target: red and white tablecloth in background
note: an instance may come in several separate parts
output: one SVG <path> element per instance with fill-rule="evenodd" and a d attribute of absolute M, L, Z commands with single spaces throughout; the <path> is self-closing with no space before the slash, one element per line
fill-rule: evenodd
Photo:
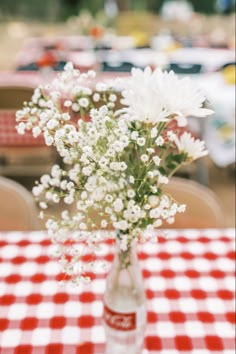
<path fill-rule="evenodd" d="M 45 146 L 45 143 L 43 135 L 41 135 L 37 138 L 33 137 L 32 133 L 28 131 L 23 135 L 18 134 L 18 133 L 16 129 L 17 122 L 16 121 L 16 112 L 14 111 L 7 111 L 1 110 L 0 113 L 0 147 L 34 147 Z"/>
<path fill-rule="evenodd" d="M 234 276 L 234 229 L 213 230 L 189 230 L 169 231 L 169 238 L 161 240 L 158 244 L 149 242 L 139 246 L 139 255 L 144 277 L 148 304 L 148 322 L 146 333 L 144 353 L 187 354 L 234 354 L 234 293 L 235 289 Z M 105 337 L 101 321 L 103 306 L 102 304 L 106 274 L 97 274 L 90 285 L 80 288 L 68 286 L 62 287 L 58 284 L 59 264 L 50 257 L 51 245 L 46 234 L 42 232 L 23 233 L 19 232 L 0 233 L 0 354 L 104 354 Z M 113 249 L 105 243 L 101 255 L 106 261 L 111 261 Z"/>

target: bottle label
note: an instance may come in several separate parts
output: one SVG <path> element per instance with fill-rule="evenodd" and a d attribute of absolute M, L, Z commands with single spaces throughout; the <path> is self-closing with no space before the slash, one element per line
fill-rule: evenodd
<path fill-rule="evenodd" d="M 126 331 L 135 330 L 136 328 L 136 313 L 134 312 L 130 313 L 126 313 L 116 312 L 112 310 L 105 305 L 104 306 L 104 320 L 107 325 L 112 328 L 118 330 L 122 331 Z"/>

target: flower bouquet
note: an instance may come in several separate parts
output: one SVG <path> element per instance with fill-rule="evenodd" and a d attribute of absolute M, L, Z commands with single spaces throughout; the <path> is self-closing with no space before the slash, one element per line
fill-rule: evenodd
<path fill-rule="evenodd" d="M 98 81 L 94 72 L 81 73 L 69 62 L 63 71 L 50 84 L 36 88 L 32 100 L 17 112 L 18 132 L 23 135 L 26 130 L 31 130 L 34 137 L 42 133 L 48 146 L 55 146 L 61 158 L 61 166 L 54 165 L 50 174 L 43 175 L 32 191 L 41 208 L 40 217 L 46 219 L 46 226 L 53 242 L 58 246 L 56 254 L 67 278 L 75 284 L 89 280 L 88 274 L 98 266 L 95 258 L 85 258 L 81 244 L 85 244 L 96 253 L 99 249 L 99 242 L 102 237 L 111 237 L 117 240 L 119 250 L 115 261 L 116 266 L 109 278 L 110 284 L 105 295 L 105 321 L 109 328 L 121 330 L 118 342 L 123 342 L 123 330 L 129 330 L 132 337 L 135 322 L 144 324 L 145 320 L 137 320 L 144 317 L 144 292 L 141 282 L 141 273 L 136 271 L 137 262 L 133 251 L 136 241 L 144 242 L 152 230 L 161 226 L 163 222 L 173 223 L 176 213 L 185 212 L 185 205 L 181 205 L 170 195 L 164 193 L 163 186 L 169 183 L 170 178 L 181 166 L 207 154 L 204 142 L 194 138 L 184 128 L 187 124 L 187 116 L 205 117 L 213 112 L 204 107 L 205 97 L 193 84 L 189 78 L 179 78 L 172 72 L 153 71 L 148 67 L 143 71 L 139 69 L 133 69 L 131 75 L 115 80 L 111 83 Z M 62 210 L 60 219 L 47 215 L 47 207 L 52 204 L 62 204 Z M 141 332 L 127 341 L 133 343 L 144 335 L 140 324 Z M 136 349 L 129 347 L 129 353 L 137 353 Z M 111 232 L 101 232 L 101 230 L 114 230 Z M 117 353 L 122 353 L 122 349 L 117 349 Z M 124 302 L 120 301 L 123 295 Z"/>
<path fill-rule="evenodd" d="M 65 271 L 72 281 L 88 280 L 84 273 L 84 268 L 76 266 L 80 261 L 75 242 L 83 237 L 87 245 L 93 247 L 100 234 L 89 231 L 105 229 L 109 226 L 116 231 L 120 241 L 120 246 L 124 251 L 128 248 L 133 239 L 143 240 L 144 231 L 160 227 L 165 219 L 169 223 L 173 223 L 175 214 L 184 212 L 186 205 L 180 205 L 169 195 L 164 194 L 162 186 L 169 183 L 170 178 L 181 166 L 207 154 L 204 142 L 193 138 L 189 132 L 182 130 L 187 124 L 187 116 L 203 117 L 212 113 L 210 109 L 203 108 L 205 97 L 193 84 L 189 78 L 180 79 L 172 72 L 153 71 L 148 67 L 143 71 L 139 69 L 133 69 L 130 77 L 118 79 L 112 83 L 98 82 L 95 72 L 80 73 L 69 62 L 63 71 L 50 84 L 36 88 L 31 101 L 27 103 L 16 114 L 18 134 L 22 134 L 31 129 L 33 136 L 44 135 L 46 146 L 54 145 L 63 161 L 62 167 L 54 165 L 50 173 L 43 176 L 33 189 L 33 193 L 38 201 L 41 209 L 40 218 L 47 218 L 46 226 L 54 242 L 59 245 L 58 254 Z M 61 201 L 65 207 L 59 220 L 54 217 L 47 217 L 46 209 L 50 203 L 59 204 Z M 96 213 L 99 223 L 94 217 Z"/>

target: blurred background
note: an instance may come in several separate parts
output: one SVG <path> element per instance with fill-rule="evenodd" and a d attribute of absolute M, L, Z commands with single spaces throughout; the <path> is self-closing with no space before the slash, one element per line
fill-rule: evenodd
<path fill-rule="evenodd" d="M 50 80 L 56 72 L 62 70 L 67 61 L 73 62 L 74 66 L 82 71 L 94 69 L 106 77 L 111 78 L 123 73 L 128 74 L 133 66 L 143 68 L 148 65 L 174 71 L 181 76 L 191 76 L 205 92 L 210 106 L 215 110 L 215 115 L 204 121 L 189 118 L 189 128 L 195 136 L 205 140 L 209 151 L 209 156 L 185 170 L 181 171 L 181 176 L 195 180 L 211 189 L 217 196 L 223 209 L 226 226 L 235 227 L 235 0 L 80 0 L 0 0 L 0 176 L 5 176 L 15 180 L 30 190 L 41 174 L 48 172 L 53 163 L 57 162 L 58 157 L 55 152 L 44 146 L 43 139 L 33 139 L 29 136 L 17 136 L 15 129 L 15 110 L 22 107 L 23 101 L 29 100 L 35 87 Z"/>

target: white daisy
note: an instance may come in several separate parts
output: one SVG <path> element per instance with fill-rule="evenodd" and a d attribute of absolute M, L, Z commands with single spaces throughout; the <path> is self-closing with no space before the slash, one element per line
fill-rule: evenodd
<path fill-rule="evenodd" d="M 127 113 L 131 120 L 143 121 L 147 123 L 152 123 L 152 124 L 163 121 L 166 121 L 168 116 L 169 116 L 170 112 L 165 109 L 161 96 L 157 93 L 156 80 L 150 68 L 148 67 L 143 71 L 137 68 L 132 69 L 132 75 L 130 80 L 126 80 L 125 90 L 122 91 L 123 100 L 122 98 L 121 102 L 128 108 L 123 108 L 122 112 Z"/>
<path fill-rule="evenodd" d="M 156 79 L 158 92 L 161 94 L 165 109 L 169 111 L 173 114 L 176 114 L 180 116 L 191 116 L 204 117 L 213 113 L 213 111 L 209 109 L 202 108 L 204 102 L 206 98 L 203 93 L 192 80 L 188 77 L 183 78 L 179 78 L 173 71 L 169 72 L 162 72 L 158 69 L 154 71 L 153 75 Z"/>
<path fill-rule="evenodd" d="M 195 83 L 188 78 L 180 78 L 172 72 L 162 72 L 159 68 L 152 72 L 149 66 L 143 71 L 140 69 L 132 69 L 130 80 L 126 80 L 126 84 L 125 88 L 122 92 L 123 99 L 120 101 L 128 108 L 123 108 L 120 112 L 128 113 L 131 120 L 143 121 L 144 122 L 154 124 L 165 121 L 176 115 L 181 117 L 190 116 L 204 117 L 213 113 L 213 111 L 202 107 L 205 101 L 205 97 L 199 88 L 197 88 Z"/>
<path fill-rule="evenodd" d="M 194 160 L 207 155 L 209 153 L 208 152 L 205 148 L 205 142 L 198 139 L 195 140 L 191 135 L 190 133 L 186 132 L 185 132 L 179 137 L 181 138 L 176 137 L 175 140 L 176 145 L 179 151 L 187 154 L 189 159 L 190 159 Z"/>

